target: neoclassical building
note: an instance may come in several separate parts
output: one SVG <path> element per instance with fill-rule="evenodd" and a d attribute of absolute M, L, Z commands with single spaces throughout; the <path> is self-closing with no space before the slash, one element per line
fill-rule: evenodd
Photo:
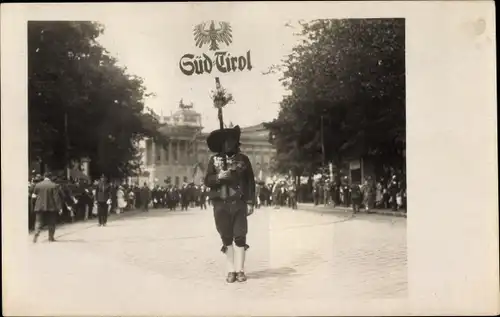
<path fill-rule="evenodd" d="M 148 172 L 150 184 L 157 184 L 162 185 L 168 182 L 177 185 L 181 185 L 186 182 L 202 183 L 209 158 L 211 154 L 206 144 L 207 132 L 202 131 L 201 115 L 193 110 L 193 105 L 186 105 L 181 100 L 178 110 L 170 116 L 166 116 L 159 118 L 161 125 L 160 131 L 169 138 L 168 145 L 162 146 L 150 140 L 145 141 L 143 159 L 143 170 Z M 275 150 L 268 140 L 268 131 L 263 124 L 242 128 L 241 139 L 241 149 L 250 159 L 257 179 L 264 180 L 270 176 L 270 164 L 275 154 Z"/>

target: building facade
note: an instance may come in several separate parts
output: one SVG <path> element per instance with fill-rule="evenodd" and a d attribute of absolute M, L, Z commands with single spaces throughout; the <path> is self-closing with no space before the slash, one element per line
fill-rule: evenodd
<path fill-rule="evenodd" d="M 161 185 L 168 183 L 179 186 L 185 183 L 193 182 L 197 184 L 202 184 L 209 158 L 212 154 L 207 147 L 206 140 L 209 133 L 203 131 L 201 115 L 193 110 L 193 105 L 186 105 L 181 101 L 178 111 L 171 115 L 160 118 L 161 127 L 159 131 L 169 138 L 168 145 L 162 146 L 149 139 L 144 142 L 143 170 L 149 175 L 149 183 Z M 268 131 L 262 123 L 251 127 L 242 127 L 241 140 L 241 151 L 249 157 L 258 180 L 264 180 L 270 176 L 271 163 L 275 154 L 275 150 L 268 140 Z"/>

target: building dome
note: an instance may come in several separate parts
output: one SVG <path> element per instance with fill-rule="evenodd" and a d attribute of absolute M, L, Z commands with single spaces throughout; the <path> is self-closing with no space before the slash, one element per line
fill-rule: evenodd
<path fill-rule="evenodd" d="M 191 126 L 200 127 L 201 125 L 201 114 L 192 109 L 194 104 L 184 104 L 182 99 L 179 104 L 179 109 L 174 113 L 172 115 L 170 119 L 172 124 L 175 125 Z"/>

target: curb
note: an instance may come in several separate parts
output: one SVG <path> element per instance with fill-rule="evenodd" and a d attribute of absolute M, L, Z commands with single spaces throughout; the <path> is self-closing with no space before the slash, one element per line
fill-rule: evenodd
<path fill-rule="evenodd" d="M 342 207 L 324 207 L 323 205 L 313 206 L 315 205 L 302 204 L 298 204 L 299 209 L 302 209 L 308 211 L 326 212 L 341 213 L 352 212 L 352 208 Z M 407 212 L 397 211 L 376 210 L 372 210 L 369 213 L 361 212 L 363 214 L 368 214 L 366 215 L 375 214 L 387 216 L 407 218 Z"/>

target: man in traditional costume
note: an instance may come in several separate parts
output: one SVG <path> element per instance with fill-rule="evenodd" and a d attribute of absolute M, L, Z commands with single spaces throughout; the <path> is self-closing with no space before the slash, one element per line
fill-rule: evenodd
<path fill-rule="evenodd" d="M 247 216 L 253 213 L 255 202 L 255 184 L 254 173 L 249 158 L 240 152 L 240 138 L 241 132 L 238 125 L 232 128 L 213 131 L 207 138 L 207 144 L 210 150 L 215 153 L 209 160 L 204 184 L 210 188 L 209 196 L 212 200 L 216 228 L 221 238 L 223 245 L 221 251 L 225 254 L 227 261 L 227 282 L 232 283 L 236 281 L 243 282 L 247 279 L 244 271 L 245 255 L 246 251 L 249 247 L 246 240 L 248 229 Z M 224 170 L 224 159 L 228 167 Z"/>

